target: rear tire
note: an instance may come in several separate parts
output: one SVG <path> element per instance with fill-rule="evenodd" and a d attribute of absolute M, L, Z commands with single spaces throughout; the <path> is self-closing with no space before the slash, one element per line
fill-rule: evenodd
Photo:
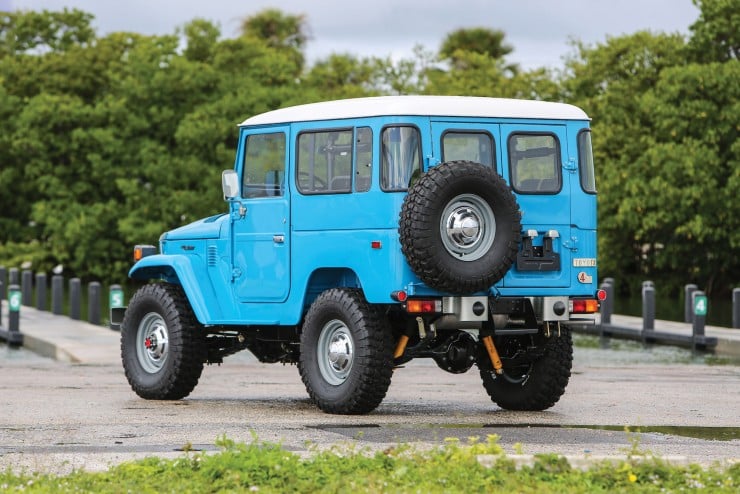
<path fill-rule="evenodd" d="M 125 374 L 133 390 L 144 399 L 174 400 L 184 398 L 195 388 L 202 372 L 207 353 L 204 333 L 194 316 L 182 288 L 178 285 L 158 283 L 145 285 L 137 291 L 126 310 L 121 327 L 121 355 Z"/>
<path fill-rule="evenodd" d="M 573 348 L 570 329 L 562 327 L 559 336 L 554 334 L 544 342 L 544 355 L 528 365 L 507 368 L 505 357 L 512 357 L 520 350 L 531 344 L 531 336 L 498 338 L 495 343 L 504 362 L 504 374 L 497 375 L 490 369 L 490 365 L 481 366 L 480 373 L 483 384 L 492 401 L 502 408 L 509 410 L 528 411 L 540 411 L 552 407 L 563 394 L 568 383 L 571 372 Z"/>
<path fill-rule="evenodd" d="M 323 412 L 338 414 L 363 414 L 373 410 L 381 403 L 390 385 L 393 365 L 393 343 L 389 325 L 378 311 L 366 302 L 360 289 L 336 288 L 323 292 L 311 305 L 302 328 L 299 370 L 302 379 L 311 398 Z"/>

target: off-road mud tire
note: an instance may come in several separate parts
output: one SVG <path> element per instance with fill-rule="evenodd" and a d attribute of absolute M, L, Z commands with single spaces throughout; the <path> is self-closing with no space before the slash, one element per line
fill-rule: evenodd
<path fill-rule="evenodd" d="M 488 364 L 480 366 L 480 373 L 484 387 L 493 402 L 502 408 L 509 410 L 528 411 L 540 411 L 552 407 L 564 393 L 571 373 L 573 349 L 571 334 L 569 329 L 562 326 L 559 337 L 556 332 L 544 341 L 544 355 L 530 365 L 527 371 L 522 373 L 519 368 L 515 371 L 507 370 L 504 364 L 504 375 L 496 375 Z M 499 341 L 496 347 L 505 348 L 505 344 Z"/>
<path fill-rule="evenodd" d="M 163 283 L 153 283 L 144 286 L 135 293 L 125 313 L 121 328 L 121 355 L 126 376 L 133 390 L 142 398 L 157 400 L 176 400 L 186 397 L 196 386 L 201 375 L 207 352 L 203 329 L 197 321 L 182 288 L 178 285 Z M 145 348 L 146 337 L 149 337 L 149 346 Z M 161 335 L 160 342 L 151 342 Z"/>
<path fill-rule="evenodd" d="M 367 303 L 361 290 L 350 288 L 335 288 L 323 292 L 311 305 L 302 327 L 299 372 L 310 397 L 322 411 L 335 414 L 363 414 L 374 410 L 381 402 L 385 396 L 391 381 L 393 362 L 393 344 L 390 327 L 382 314 Z M 342 348 L 339 353 L 340 361 L 331 363 L 329 350 L 333 342 L 335 350 Z M 351 364 L 342 368 L 341 360 L 351 357 Z"/>

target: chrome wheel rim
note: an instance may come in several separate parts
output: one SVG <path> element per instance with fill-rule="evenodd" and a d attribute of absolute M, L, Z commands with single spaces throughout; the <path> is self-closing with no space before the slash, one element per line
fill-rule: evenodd
<path fill-rule="evenodd" d="M 488 203 L 475 194 L 462 194 L 451 200 L 444 209 L 440 218 L 440 234 L 444 247 L 448 253 L 454 257 L 464 261 L 474 261 L 484 256 L 490 249 L 494 241 L 496 230 L 496 223 L 494 214 Z"/>
<path fill-rule="evenodd" d="M 331 385 L 339 385 L 345 382 L 351 371 L 354 357 L 354 346 L 352 337 L 348 328 L 342 321 L 334 319 L 326 323 L 322 329 L 317 345 L 317 350 L 319 369 L 324 380 Z"/>
<path fill-rule="evenodd" d="M 169 353 L 169 338 L 167 326 L 164 320 L 160 314 L 154 312 L 150 312 L 144 316 L 138 326 L 136 342 L 136 352 L 139 363 L 146 372 L 153 374 L 159 371 L 166 363 Z"/>

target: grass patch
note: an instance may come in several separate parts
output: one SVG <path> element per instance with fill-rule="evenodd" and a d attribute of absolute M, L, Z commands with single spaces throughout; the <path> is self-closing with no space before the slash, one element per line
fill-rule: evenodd
<path fill-rule="evenodd" d="M 14 474 L 9 471 L 0 474 L 0 492 L 62 492 L 141 493 L 186 492 L 201 493 L 224 492 L 296 493 L 369 492 L 416 492 L 431 493 L 454 492 L 582 493 L 617 492 L 686 492 L 700 489 L 715 493 L 736 493 L 740 487 L 740 464 L 725 469 L 670 465 L 656 458 L 634 458 L 631 454 L 619 464 L 607 463 L 597 464 L 585 471 L 572 468 L 564 458 L 554 455 L 539 455 L 533 465 L 517 468 L 497 443 L 497 436 L 491 434 L 484 441 L 472 437 L 465 445 L 456 440 L 448 440 L 444 446 L 425 450 L 399 445 L 377 452 L 346 446 L 324 451 L 313 451 L 307 459 L 286 450 L 279 445 L 255 441 L 250 444 L 237 443 L 221 437 L 217 444 L 222 450 L 216 454 L 188 453 L 175 461 L 152 458 L 113 467 L 106 472 L 92 473 L 77 471 L 62 477 L 39 474 Z M 478 462 L 478 455 L 493 455 L 496 459 L 494 467 L 486 468 Z"/>

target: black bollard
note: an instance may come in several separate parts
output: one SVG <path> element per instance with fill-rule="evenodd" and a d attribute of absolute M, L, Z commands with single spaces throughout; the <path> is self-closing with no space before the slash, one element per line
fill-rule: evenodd
<path fill-rule="evenodd" d="M 7 270 L 5 266 L 0 266 L 0 300 L 5 300 L 7 296 L 6 288 L 8 285 L 8 280 L 7 276 L 8 276 Z"/>
<path fill-rule="evenodd" d="M 697 285 L 693 284 L 686 284 L 684 288 L 684 300 L 685 304 L 684 317 L 684 321 L 687 323 L 692 323 L 693 319 L 692 294 L 698 289 Z"/>
<path fill-rule="evenodd" d="M 91 324 L 100 325 L 101 321 L 101 284 L 98 282 L 91 282 L 88 286 L 88 320 Z"/>
<path fill-rule="evenodd" d="M 740 329 L 740 288 L 734 288 L 732 294 L 733 305 L 732 316 L 732 327 L 736 329 Z"/>
<path fill-rule="evenodd" d="M 606 282 L 612 279 L 607 277 L 601 285 L 600 288 L 606 292 L 606 299 L 601 302 L 601 324 L 611 324 L 611 317 L 613 313 L 614 301 L 614 289 L 613 284 Z"/>
<path fill-rule="evenodd" d="M 22 294 L 20 286 L 16 284 L 9 286 L 8 293 L 8 297 L 9 307 L 8 311 L 9 317 L 7 341 L 9 345 L 14 346 L 22 344 L 22 336 L 20 332 L 20 311 L 22 303 Z"/>
<path fill-rule="evenodd" d="M 45 273 L 38 273 L 36 276 L 36 309 L 42 311 L 47 310 L 47 277 Z"/>
<path fill-rule="evenodd" d="M 8 286 L 13 285 L 20 285 L 20 272 L 18 268 L 10 268 L 9 273 L 9 281 Z"/>
<path fill-rule="evenodd" d="M 70 306 L 69 317 L 74 320 L 80 320 L 81 308 L 81 280 L 78 278 L 72 278 L 69 282 L 70 302 L 69 300 Z"/>
<path fill-rule="evenodd" d="M 693 346 L 696 350 L 698 340 L 703 338 L 705 334 L 705 322 L 708 309 L 708 299 L 703 291 L 698 290 L 692 293 L 693 320 L 692 331 Z"/>
<path fill-rule="evenodd" d="M 643 331 L 650 331 L 654 330 L 655 312 L 656 309 L 655 304 L 655 292 L 654 283 L 651 281 L 644 281 L 642 285 L 642 305 Z"/>
<path fill-rule="evenodd" d="M 23 270 L 22 273 L 21 285 L 22 299 L 22 304 L 25 306 L 33 306 L 33 275 L 32 271 L 28 270 Z"/>
<path fill-rule="evenodd" d="M 63 314 L 63 300 L 64 296 L 63 283 L 63 275 L 53 275 L 51 280 L 52 294 L 52 314 L 59 315 Z"/>

